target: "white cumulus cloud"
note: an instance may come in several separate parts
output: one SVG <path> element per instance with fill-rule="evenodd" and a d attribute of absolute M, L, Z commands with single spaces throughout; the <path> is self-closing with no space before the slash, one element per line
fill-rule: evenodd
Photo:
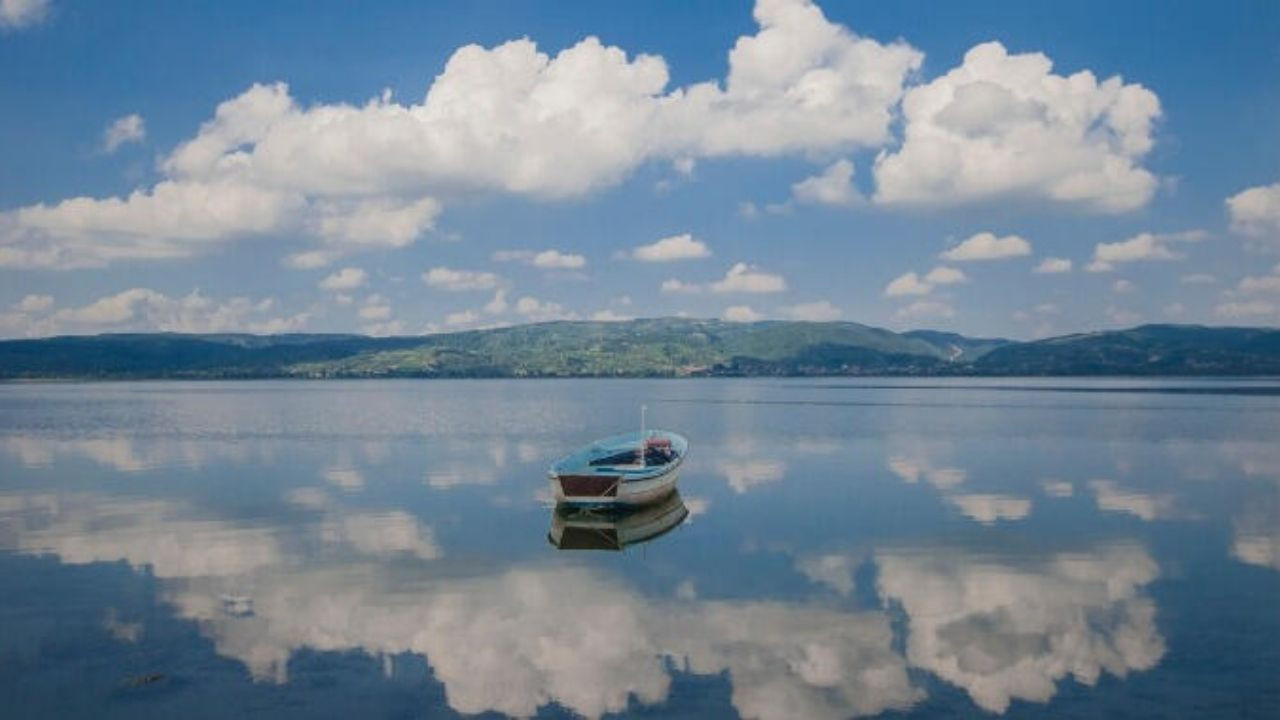
<path fill-rule="evenodd" d="M 932 286 L 948 285 L 967 282 L 968 278 L 962 270 L 945 266 L 939 266 L 934 268 L 924 276 L 924 281 Z"/>
<path fill-rule="evenodd" d="M 663 143 L 681 148 L 685 154 L 718 155 L 775 155 L 785 153 L 823 151 L 881 145 L 890 138 L 890 124 L 908 76 L 919 68 L 924 55 L 904 42 L 881 44 L 828 21 L 818 7 L 807 0 L 760 0 L 752 13 L 761 30 L 756 35 L 740 37 L 729 54 L 729 73 L 723 82 L 704 82 L 672 93 L 661 119 L 668 134 Z"/>
<path fill-rule="evenodd" d="M 0 0 L 0 28 L 20 29 L 38 24 L 44 20 L 48 15 L 50 0 Z"/>
<path fill-rule="evenodd" d="M 1113 243 L 1098 243 L 1095 247 L 1093 261 L 1085 268 L 1090 272 L 1110 272 L 1116 264 L 1151 261 L 1178 261 L 1186 258 L 1185 252 L 1174 248 L 1177 243 L 1197 242 L 1208 236 L 1202 231 L 1195 230 L 1178 233 L 1162 234 L 1144 232 L 1122 241 Z"/>
<path fill-rule="evenodd" d="M 590 317 L 591 321 L 602 322 L 624 322 L 634 319 L 633 316 L 616 312 L 612 309 L 607 308 L 595 312 Z"/>
<path fill-rule="evenodd" d="M 861 201 L 862 197 L 853 184 L 854 166 L 848 159 L 841 159 L 828 166 L 821 174 L 813 176 L 792 185 L 792 197 L 797 202 L 842 207 L 854 205 Z"/>
<path fill-rule="evenodd" d="M 536 253 L 532 260 L 532 266 L 545 269 L 579 269 L 586 265 L 586 258 L 579 254 L 562 253 L 557 250 L 551 249 Z"/>
<path fill-rule="evenodd" d="M 1280 244 L 1280 181 L 1270 185 L 1251 187 L 1225 200 L 1230 220 L 1232 230 L 1247 235 L 1263 238 L 1270 238 L 1273 244 Z"/>
<path fill-rule="evenodd" d="M 884 290 L 885 296 L 890 297 L 919 296 L 927 295 L 932 292 L 935 287 L 956 284 L 965 282 L 969 279 L 962 270 L 945 266 L 938 266 L 923 276 L 913 271 L 902 274 L 887 284 Z"/>
<path fill-rule="evenodd" d="M 218 105 L 212 116 L 160 161 L 160 181 L 119 197 L 73 197 L 0 212 L 0 266 L 57 269 L 99 267 L 121 261 L 192 257 L 240 238 L 286 237 L 313 245 L 288 255 L 286 265 L 314 269 L 356 252 L 404 247 L 434 228 L 445 198 L 508 192 L 538 199 L 578 197 L 620 183 L 646 162 L 663 162 L 688 176 L 701 158 L 726 156 L 840 158 L 857 149 L 895 147 L 881 152 L 875 167 L 878 202 L 890 204 L 958 202 L 1010 195 L 1077 203 L 1107 211 L 1145 204 L 1157 180 L 1138 164 L 1151 146 L 1151 125 L 1159 116 L 1159 100 L 1145 88 L 1114 78 L 1099 82 L 1087 71 L 1059 77 L 1043 54 L 1010 55 L 995 42 L 972 49 L 959 69 L 907 91 L 924 55 L 903 41 L 880 43 L 831 21 L 809 0 L 759 0 L 754 9 L 755 33 L 739 37 L 728 54 L 726 76 L 672 88 L 666 60 L 653 54 L 632 54 L 590 36 L 552 55 L 526 37 L 489 47 L 471 44 L 456 49 L 445 63 L 417 97 L 402 102 L 386 91 L 361 103 L 305 102 L 283 84 L 256 84 Z M 856 201 L 852 162 L 838 158 L 822 174 L 796 184 L 795 200 L 842 205 Z M 42 16 L 46 2 L 1 0 L 0 21 L 12 25 Z M 900 147 L 891 133 L 900 107 L 907 123 Z"/>
<path fill-rule="evenodd" d="M 1091 71 L 1083 70 L 1068 76 L 1054 74 L 1052 61 L 1042 53 L 1011 54 L 997 41 L 970 48 L 960 66 L 925 84 L 912 88 L 903 99 L 904 137 L 899 150 L 882 152 L 875 162 L 876 202 L 894 205 L 951 204 L 1007 197 L 1049 200 L 1076 204 L 1103 212 L 1127 211 L 1145 205 L 1156 190 L 1157 178 L 1138 164 L 1153 145 L 1152 126 L 1162 113 L 1157 95 L 1139 84 L 1126 84 L 1118 75 L 1100 82 Z"/>
<path fill-rule="evenodd" d="M 332 264 L 340 255 L 330 251 L 316 250 L 290 254 L 283 259 L 283 265 L 290 268 L 302 270 L 318 269 Z"/>
<path fill-rule="evenodd" d="M 669 262 L 710 257 L 712 253 L 706 243 L 696 239 L 688 233 L 663 238 L 653 243 L 636 247 L 631 251 L 630 256 L 636 260 L 644 262 Z"/>
<path fill-rule="evenodd" d="M 1271 319 L 1273 321 L 1280 321 L 1280 305 L 1264 300 L 1242 300 L 1240 301 L 1227 301 L 1216 305 L 1214 311 L 1217 316 L 1229 320 L 1248 320 L 1255 321 Z"/>
<path fill-rule="evenodd" d="M 496 289 L 502 280 L 497 275 L 491 272 L 453 269 L 441 266 L 432 268 L 422 274 L 423 282 L 429 286 L 452 292 L 491 290 Z"/>
<path fill-rule="evenodd" d="M 493 253 L 492 258 L 498 262 L 518 262 L 542 269 L 580 269 L 588 263 L 583 255 L 577 254 L 565 253 L 555 249 L 548 249 L 543 251 L 523 250 L 501 250 Z"/>
<path fill-rule="evenodd" d="M 43 312 L 51 308 L 54 304 L 54 299 L 52 296 L 40 294 L 28 294 L 23 297 L 17 306 L 20 311 L 26 313 L 38 313 Z"/>
<path fill-rule="evenodd" d="M 673 278 L 662 281 L 660 288 L 661 292 L 675 294 L 696 294 L 702 292 L 702 287 L 695 283 L 691 283 Z"/>
<path fill-rule="evenodd" d="M 932 290 L 932 285 L 920 278 L 916 272 L 912 271 L 903 274 L 894 279 L 885 287 L 884 294 L 888 297 L 915 296 L 929 294 Z"/>
<path fill-rule="evenodd" d="M 570 320 L 577 319 L 576 314 L 566 311 L 561 304 L 549 301 L 540 300 L 531 296 L 523 296 L 516 301 L 514 308 L 516 313 L 534 322 L 544 322 L 556 320 Z"/>
<path fill-rule="evenodd" d="M 1246 293 L 1280 293 L 1280 264 L 1276 264 L 1268 275 L 1258 276 L 1249 276 L 1242 279 L 1238 285 L 1238 291 Z"/>
<path fill-rule="evenodd" d="M 265 334 L 296 331 L 306 326 L 311 316 L 306 312 L 281 316 L 274 298 L 234 297 L 220 301 L 196 291 L 182 297 L 172 297 L 148 288 L 133 288 L 98 299 L 83 306 L 56 309 L 51 296 L 27 295 L 12 312 L 0 313 L 0 334 L 11 336 L 47 336 L 57 334 L 88 334 L 106 332 L 170 332 L 195 333 L 247 332 Z"/>
<path fill-rule="evenodd" d="M 1062 274 L 1071 272 L 1074 263 L 1069 259 L 1054 257 L 1046 257 L 1034 268 L 1032 272 L 1038 274 Z"/>
<path fill-rule="evenodd" d="M 745 263 L 740 262 L 733 265 L 727 272 L 724 278 L 711 284 L 710 289 L 716 293 L 776 293 L 785 291 L 787 286 L 785 280 L 782 276 L 765 272 Z"/>
<path fill-rule="evenodd" d="M 923 55 L 903 42 L 881 44 L 828 21 L 819 8 L 806 0 L 761 0 L 754 10 L 758 33 L 740 37 L 729 54 L 727 77 L 672 89 L 665 59 L 649 54 L 632 55 L 591 36 L 551 56 L 526 37 L 488 48 L 473 44 L 456 49 L 418 101 L 399 102 L 386 92 L 361 104 L 300 104 L 284 84 L 256 84 L 219 105 L 212 117 L 161 161 L 162 181 L 126 197 L 73 199 L 9 211 L 0 216 L 0 265 L 55 268 L 101 266 L 117 260 L 191 256 L 232 238 L 288 233 L 309 238 L 336 254 L 405 245 L 430 228 L 440 210 L 437 197 L 468 192 L 508 192 L 540 198 L 574 197 L 620 182 L 643 163 L 660 159 L 690 170 L 699 156 L 829 153 L 884 144 L 907 78 L 919 66 Z M 44 3 L 4 0 L 4 20 L 13 25 L 41 15 Z"/>
<path fill-rule="evenodd" d="M 496 290 L 494 295 L 490 301 L 482 308 L 484 312 L 491 315 L 500 315 L 505 313 L 508 308 L 507 295 L 506 290 L 501 288 Z"/>
<path fill-rule="evenodd" d="M 452 327 L 472 325 L 480 319 L 480 315 L 471 310 L 465 310 L 447 314 L 445 320 L 445 324 Z"/>
<path fill-rule="evenodd" d="M 366 247 L 404 247 L 413 243 L 417 237 L 431 227 L 442 208 L 438 202 L 431 198 L 408 200 L 377 198 L 345 202 L 327 201 L 316 204 L 313 232 L 333 245 L 350 249 Z"/>
<path fill-rule="evenodd" d="M 323 279 L 318 285 L 323 289 L 333 291 L 349 291 L 360 287 L 366 282 L 367 276 L 365 271 L 358 268 L 348 267 L 334 272 Z"/>
<path fill-rule="evenodd" d="M 815 322 L 827 322 L 839 320 L 843 314 L 842 310 L 827 300 L 823 300 L 807 303 L 801 303 L 784 308 L 784 313 L 789 317 L 795 320 Z"/>
<path fill-rule="evenodd" d="M 103 132 L 103 149 L 108 153 L 112 153 L 124 144 L 144 141 L 146 135 L 145 122 L 141 115 L 135 113 L 116 118 Z"/>
<path fill-rule="evenodd" d="M 1104 315 L 1112 326 L 1132 326 L 1138 324 L 1142 319 L 1142 315 L 1134 311 L 1124 308 L 1113 306 L 1109 306 L 1104 311 Z"/>
<path fill-rule="evenodd" d="M 724 311 L 722 316 L 724 320 L 731 322 L 755 322 L 764 319 L 762 315 L 747 305 L 736 305 L 727 307 Z"/>
<path fill-rule="evenodd" d="M 385 296 L 376 293 L 367 297 L 362 306 L 357 313 L 361 320 L 370 321 L 386 321 L 390 319 L 392 314 L 392 308 L 389 301 Z"/>
<path fill-rule="evenodd" d="M 263 233 L 281 228 L 284 218 L 298 209 L 303 201 L 295 194 L 258 188 L 237 182 L 164 181 L 147 190 L 138 190 L 123 198 L 96 199 L 85 197 L 72 198 L 52 205 L 39 204 L 0 214 L 0 267 L 67 269 L 100 267 L 119 260 L 155 260 L 190 256 L 221 240 Z"/>
<path fill-rule="evenodd" d="M 1030 255 L 1033 249 L 1029 242 L 1017 235 L 1011 235 L 1000 237 L 990 232 L 980 232 L 971 236 L 955 247 L 940 254 L 942 258 L 955 262 L 997 260 Z"/>

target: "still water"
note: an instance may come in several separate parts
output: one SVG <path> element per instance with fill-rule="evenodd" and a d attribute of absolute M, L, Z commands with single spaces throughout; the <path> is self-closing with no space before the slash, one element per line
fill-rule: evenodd
<path fill-rule="evenodd" d="M 149 383 L 0 385 L 0 714 L 6 717 L 439 717 L 456 715 L 837 718 L 873 716 L 1274 717 L 1280 710 L 1280 381 L 575 380 Z M 692 441 L 676 507 L 655 523 L 576 529 L 604 549 L 559 550 L 544 472 L 549 462 L 594 438 L 633 428 L 644 402 L 652 425 L 681 432 Z"/>

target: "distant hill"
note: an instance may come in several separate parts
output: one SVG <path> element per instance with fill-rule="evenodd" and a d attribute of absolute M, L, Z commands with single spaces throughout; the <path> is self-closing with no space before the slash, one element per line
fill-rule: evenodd
<path fill-rule="evenodd" d="M 1280 375 L 1280 329 L 1189 326 L 1185 325 L 1147 325 L 1127 330 L 1069 335 L 1030 342 L 1008 344 L 994 349 L 973 362 L 975 373 L 998 375 Z"/>
<path fill-rule="evenodd" d="M 1012 341 L 1006 339 L 978 338 L 971 338 L 957 334 L 930 330 L 917 330 L 903 333 L 905 337 L 921 339 L 936 347 L 948 350 L 948 359 L 954 361 L 972 362 L 994 349 L 1011 344 Z"/>
<path fill-rule="evenodd" d="M 666 318 L 615 322 L 558 322 L 426 336 L 377 338 L 335 334 L 294 334 L 263 336 L 236 334 L 117 334 L 0 341 L 0 379 L 83 379 L 329 377 L 598 377 L 904 375 L 1280 375 L 1280 329 L 1156 325 L 1025 342 L 975 338 L 929 330 L 900 333 L 849 322 L 820 323 L 776 321 L 750 323 Z"/>

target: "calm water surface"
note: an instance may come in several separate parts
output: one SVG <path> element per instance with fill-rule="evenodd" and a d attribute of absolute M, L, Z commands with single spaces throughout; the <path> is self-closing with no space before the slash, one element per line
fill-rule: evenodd
<path fill-rule="evenodd" d="M 1277 717 L 1280 697 L 1280 381 L 885 381 L 422 381 L 0 385 L 0 713 L 6 717 L 440 717 L 453 715 L 834 718 L 874 716 Z M 615 551 L 559 550 L 547 540 L 553 522 L 544 470 L 553 459 L 599 436 L 631 429 L 644 402 L 654 425 L 685 433 L 693 444 L 679 487 L 688 518 L 662 536 Z M 604 538 L 635 538 L 626 526 L 597 528 Z"/>

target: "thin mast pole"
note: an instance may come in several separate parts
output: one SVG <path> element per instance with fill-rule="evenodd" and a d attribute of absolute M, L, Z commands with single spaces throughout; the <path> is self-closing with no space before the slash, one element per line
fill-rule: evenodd
<path fill-rule="evenodd" d="M 647 406 L 642 403 L 641 410 L 641 422 L 639 444 L 639 449 L 638 464 L 642 466 L 646 465 L 645 452 L 646 448 L 645 425 Z"/>

